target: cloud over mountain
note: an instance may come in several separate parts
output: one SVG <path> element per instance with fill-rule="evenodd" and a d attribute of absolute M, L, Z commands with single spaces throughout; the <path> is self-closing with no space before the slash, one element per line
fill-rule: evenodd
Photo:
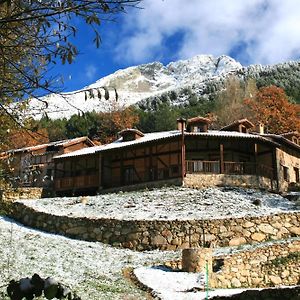
<path fill-rule="evenodd" d="M 199 53 L 206 53 L 215 55 L 228 54 L 234 56 L 243 63 L 256 63 L 269 64 L 300 58 L 300 35 L 298 31 L 300 24 L 300 12 L 298 8 L 299 4 L 298 0 L 287 0 L 283 1 L 275 0 L 191 0 L 187 1 L 177 0 L 146 0 L 142 2 L 144 9 L 134 10 L 126 17 L 123 36 L 124 38 L 116 49 L 118 58 L 133 63 L 138 63 L 157 59 L 162 60 L 170 55 L 173 59 L 183 59 Z"/>

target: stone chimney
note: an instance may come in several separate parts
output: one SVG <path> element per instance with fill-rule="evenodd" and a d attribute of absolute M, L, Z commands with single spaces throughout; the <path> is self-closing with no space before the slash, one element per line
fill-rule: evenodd
<path fill-rule="evenodd" d="M 257 132 L 262 135 L 264 134 L 264 124 L 260 123 L 257 125 Z"/>
<path fill-rule="evenodd" d="M 182 118 L 178 118 L 180 119 L 177 119 L 177 129 L 180 131 L 185 131 L 186 129 L 186 119 Z"/>

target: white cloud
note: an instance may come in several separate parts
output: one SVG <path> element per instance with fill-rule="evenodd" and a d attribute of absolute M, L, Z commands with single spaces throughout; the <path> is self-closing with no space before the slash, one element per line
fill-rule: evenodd
<path fill-rule="evenodd" d="M 172 54 L 176 58 L 186 58 L 198 54 L 211 54 L 218 55 L 231 53 L 233 48 L 243 43 L 243 52 L 236 55 L 240 57 L 247 57 L 250 63 L 274 63 L 294 58 L 300 55 L 300 13 L 298 0 L 190 0 L 186 1 L 180 0 L 145 0 L 141 3 L 145 9 L 133 11 L 125 17 L 124 37 L 117 49 L 117 55 L 119 59 L 124 59 L 131 63 L 139 63 L 156 59 L 165 55 L 166 48 L 170 52 L 166 40 L 176 33 L 182 33 L 182 38 Z"/>

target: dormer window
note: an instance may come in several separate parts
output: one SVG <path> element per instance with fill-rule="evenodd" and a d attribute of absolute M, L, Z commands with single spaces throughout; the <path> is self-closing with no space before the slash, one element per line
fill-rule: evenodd
<path fill-rule="evenodd" d="M 208 118 L 200 117 L 196 117 L 194 118 L 188 119 L 187 131 L 190 132 L 207 132 L 208 130 L 208 126 L 211 122 Z"/>
<path fill-rule="evenodd" d="M 120 132 L 119 131 L 119 135 L 123 138 L 122 139 L 123 142 L 136 140 L 144 136 L 144 134 L 140 131 L 136 129 L 125 129 Z"/>
<path fill-rule="evenodd" d="M 249 130 L 254 127 L 254 124 L 248 120 L 246 119 L 240 119 L 242 120 L 238 120 L 220 129 L 222 131 L 236 131 L 242 133 L 249 133 Z"/>

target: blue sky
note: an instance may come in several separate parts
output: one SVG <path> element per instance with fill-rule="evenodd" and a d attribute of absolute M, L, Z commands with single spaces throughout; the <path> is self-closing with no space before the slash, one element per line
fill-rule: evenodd
<path fill-rule="evenodd" d="M 73 64 L 63 66 L 57 65 L 53 71 L 64 77 L 65 92 L 82 88 L 94 82 L 98 79 L 112 73 L 121 68 L 153 61 L 159 61 L 165 64 L 175 60 L 188 58 L 198 54 L 229 55 L 245 65 L 254 64 L 270 64 L 299 59 L 300 55 L 300 19 L 299 0 L 153 0 L 145 0 L 141 2 L 142 9 L 134 9 L 125 14 L 117 16 L 116 22 L 103 22 L 100 27 L 102 43 L 98 50 L 93 43 L 93 32 L 83 23 L 78 23 L 78 34 L 75 42 L 80 52 Z"/>

